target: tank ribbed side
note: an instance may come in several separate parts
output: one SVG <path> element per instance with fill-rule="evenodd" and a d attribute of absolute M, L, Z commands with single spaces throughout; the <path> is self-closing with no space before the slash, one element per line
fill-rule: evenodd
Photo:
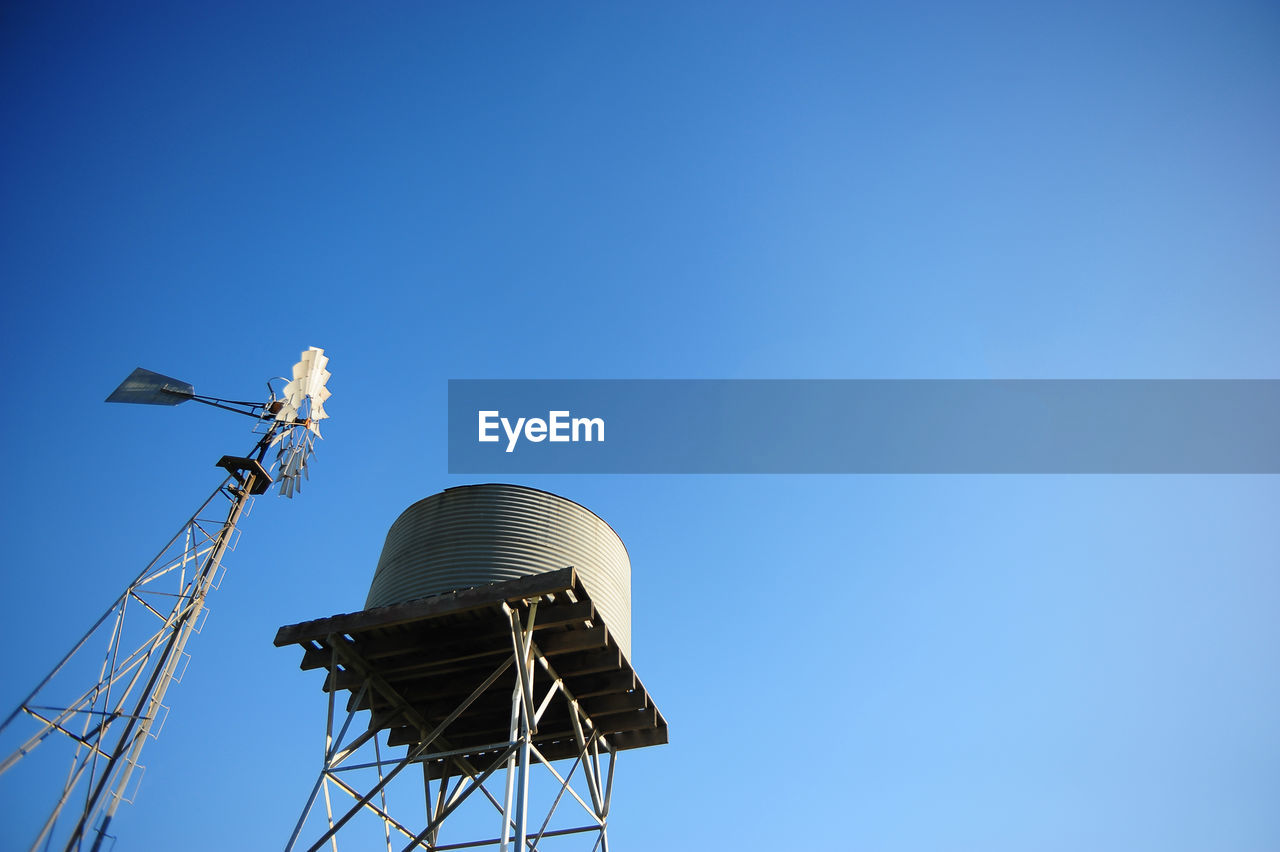
<path fill-rule="evenodd" d="M 581 505 L 551 493 L 521 486 L 501 484 L 484 484 L 451 488 L 413 504 L 391 525 L 365 605 L 366 609 L 573 566 L 621 649 L 630 659 L 630 562 L 624 545 L 607 523 Z"/>

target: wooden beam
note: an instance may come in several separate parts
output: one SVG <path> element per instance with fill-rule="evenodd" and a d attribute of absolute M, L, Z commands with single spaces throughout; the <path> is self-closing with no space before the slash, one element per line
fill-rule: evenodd
<path fill-rule="evenodd" d="M 614 693 L 631 691 L 636 687 L 637 683 L 634 673 L 629 670 L 625 670 L 588 676 L 575 680 L 569 684 L 572 693 L 576 698 L 581 699 Z"/>
<path fill-rule="evenodd" d="M 541 631 L 553 627 L 572 625 L 583 625 L 594 620 L 596 616 L 595 607 L 590 600 L 579 599 L 579 602 L 569 602 L 540 605 L 535 622 L 535 631 Z"/>
<path fill-rule="evenodd" d="M 560 657 L 555 664 L 555 670 L 561 677 L 566 679 L 596 673 L 618 671 L 624 668 L 620 652 L 615 648 L 608 648 L 604 650 L 580 652 Z M 570 684 L 573 695 L 578 696 L 578 692 Z"/>
<path fill-rule="evenodd" d="M 385 660 L 374 669 L 390 682 L 396 683 L 408 680 L 428 679 L 448 674 L 456 675 L 477 668 L 491 667 L 497 658 L 512 654 L 511 642 L 508 638 L 504 647 L 497 643 L 473 646 L 467 653 L 451 652 L 446 654 L 426 653 L 418 655 L 407 655 L 395 660 Z M 357 673 L 352 671 L 340 671 L 336 680 L 337 689 L 348 689 L 357 687 L 361 680 Z"/>
<path fill-rule="evenodd" d="M 611 714 L 604 716 L 598 720 L 592 720 L 598 731 L 606 736 L 621 732 L 652 728 L 656 726 L 657 722 L 656 712 L 652 707 L 623 713 Z"/>
<path fill-rule="evenodd" d="M 536 637 L 537 649 L 547 656 L 603 648 L 607 645 L 609 637 L 607 629 L 602 626 L 583 630 L 567 630 Z M 537 615 L 541 616 L 541 610 Z"/>
<path fill-rule="evenodd" d="M 350 634 L 370 629 L 391 627 L 429 618 L 484 608 L 505 602 L 515 601 L 568 591 L 580 585 L 573 568 L 564 568 L 516 579 L 382 607 L 284 626 L 278 630 L 273 644 L 279 647 L 325 637 L 330 634 Z"/>
<path fill-rule="evenodd" d="M 623 750 L 666 744 L 668 743 L 668 729 L 664 723 L 657 727 L 643 730 L 620 732 L 609 735 L 609 741 L 616 749 Z"/>
<path fill-rule="evenodd" d="M 611 694 L 582 700 L 580 704 L 584 713 L 591 719 L 609 714 L 642 709 L 649 705 L 647 694 L 640 689 L 632 692 Z"/>

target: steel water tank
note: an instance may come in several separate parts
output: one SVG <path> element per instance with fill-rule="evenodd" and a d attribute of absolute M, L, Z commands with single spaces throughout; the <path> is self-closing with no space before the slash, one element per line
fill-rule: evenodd
<path fill-rule="evenodd" d="M 630 659 L 630 561 L 624 545 L 612 528 L 594 513 L 572 501 L 546 491 L 510 484 L 478 484 L 451 488 L 412 504 L 389 529 L 364 608 L 368 609 L 573 566 L 616 643 Z"/>

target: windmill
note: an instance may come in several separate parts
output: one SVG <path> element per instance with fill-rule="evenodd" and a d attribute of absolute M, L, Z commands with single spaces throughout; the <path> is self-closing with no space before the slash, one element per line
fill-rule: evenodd
<path fill-rule="evenodd" d="M 280 495 L 290 497 L 299 492 L 326 413 L 328 360 L 319 347 L 306 350 L 279 392 L 268 381 L 268 399 L 261 403 L 230 400 L 196 394 L 192 384 L 138 367 L 107 398 L 107 402 L 171 406 L 193 401 L 254 418 L 257 441 L 245 456 L 223 455 L 217 463 L 228 475 L 79 640 L 0 725 L 0 737 L 19 742 L 0 763 L 0 775 L 5 775 L 46 741 L 71 742 L 72 757 L 64 783 L 29 849 L 100 850 L 119 805 L 131 799 L 141 775 L 139 759 L 147 739 L 157 736 L 168 711 L 164 701 L 168 688 L 180 678 L 189 657 L 185 649 L 191 634 L 200 630 L 206 596 L 221 582 L 223 557 L 235 538 L 237 526 L 253 497 L 278 482 Z"/>

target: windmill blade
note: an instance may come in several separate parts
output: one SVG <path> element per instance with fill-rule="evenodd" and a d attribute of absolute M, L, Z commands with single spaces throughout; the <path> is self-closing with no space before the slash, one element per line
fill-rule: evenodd
<path fill-rule="evenodd" d="M 311 347 L 302 353 L 300 359 L 292 368 L 293 379 L 286 384 L 282 392 L 281 406 L 275 417 L 279 421 L 292 424 L 301 417 L 310 431 L 319 436 L 319 421 L 328 417 L 322 407 L 331 394 L 325 386 L 332 374 L 325 368 L 329 360 L 318 347 Z"/>
<path fill-rule="evenodd" d="M 277 453 L 277 466 L 280 484 L 279 494 L 290 498 L 295 493 L 301 493 L 301 479 L 309 479 L 309 460 L 313 452 L 313 439 L 307 430 L 295 427 L 287 433 Z"/>

